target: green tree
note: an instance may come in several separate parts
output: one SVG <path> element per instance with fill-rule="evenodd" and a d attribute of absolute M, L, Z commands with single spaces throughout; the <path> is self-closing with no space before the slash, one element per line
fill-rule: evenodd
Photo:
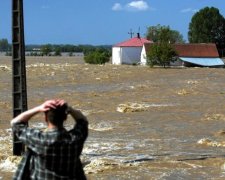
<path fill-rule="evenodd" d="M 61 56 L 61 48 L 60 47 L 56 47 L 55 50 L 54 55 L 57 56 Z"/>
<path fill-rule="evenodd" d="M 85 55 L 84 59 L 86 63 L 93 64 L 103 64 L 109 61 L 110 59 L 110 53 L 106 50 L 101 49 L 97 49 L 97 50 L 91 52 L 86 55 Z"/>
<path fill-rule="evenodd" d="M 153 41 L 154 42 L 169 42 L 173 44 L 174 43 L 183 43 L 185 42 L 182 35 L 177 31 L 175 30 L 171 30 L 169 26 L 162 26 L 159 24 L 156 26 L 151 26 L 147 28 L 146 38 Z"/>
<path fill-rule="evenodd" d="M 219 49 L 224 49 L 225 47 L 225 21 L 224 17 L 220 14 L 219 9 L 218 9 L 214 7 L 205 7 L 198 12 L 194 14 L 189 25 L 188 40 L 189 38 L 190 43 L 215 43 Z"/>
<path fill-rule="evenodd" d="M 165 68 L 166 66 L 170 66 L 170 62 L 174 62 L 176 59 L 177 54 L 172 45 L 166 42 L 162 42 L 160 43 L 156 43 L 152 45 L 151 45 L 150 49 L 147 54 L 147 64 L 151 67 L 156 66 L 154 65 L 159 65 L 164 67 Z"/>
<path fill-rule="evenodd" d="M 7 39 L 0 39 L 0 51 L 8 51 L 10 48 L 10 46 Z"/>
<path fill-rule="evenodd" d="M 42 45 L 41 47 L 41 51 L 43 55 L 48 56 L 49 56 L 52 51 L 52 47 L 51 44 L 45 44 L 47 45 Z"/>

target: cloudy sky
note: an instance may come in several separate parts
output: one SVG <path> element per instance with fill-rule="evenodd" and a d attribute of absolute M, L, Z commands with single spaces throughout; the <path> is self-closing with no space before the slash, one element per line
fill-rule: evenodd
<path fill-rule="evenodd" d="M 225 17 L 225 4 L 224 0 L 24 0 L 25 32 L 25 40 L 26 44 L 44 44 L 48 43 L 61 44 L 91 44 L 95 45 L 106 44 L 114 44 L 126 40 L 131 36 L 127 33 L 131 30 L 136 33 L 140 30 L 141 36 L 145 35 L 148 26 L 154 26 L 158 24 L 163 25 L 170 26 L 171 29 L 179 31 L 187 41 L 187 35 L 189 24 L 194 13 L 207 6 L 211 7 L 215 7 L 219 9 L 221 14 Z M 11 0 L 0 0 L 0 39 L 6 38 L 11 42 Z"/>

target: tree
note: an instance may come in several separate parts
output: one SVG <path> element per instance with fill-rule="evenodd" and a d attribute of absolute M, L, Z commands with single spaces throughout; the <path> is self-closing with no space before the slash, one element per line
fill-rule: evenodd
<path fill-rule="evenodd" d="M 98 49 L 96 50 L 91 52 L 87 54 L 84 58 L 85 62 L 91 64 L 103 64 L 109 61 L 110 59 L 110 53 L 106 50 L 102 49 Z"/>
<path fill-rule="evenodd" d="M 183 43 L 185 42 L 182 35 L 177 31 L 175 30 L 171 30 L 169 26 L 162 26 L 159 24 L 156 26 L 151 26 L 147 28 L 147 31 L 146 38 L 153 41 L 154 42 L 169 42 L 173 44 L 174 43 Z"/>
<path fill-rule="evenodd" d="M 220 14 L 219 9 L 218 9 L 214 7 L 205 7 L 198 12 L 194 14 L 189 25 L 188 40 L 189 38 L 190 43 L 215 43 L 219 49 L 224 49 L 225 47 L 225 21 L 224 17 Z"/>
<path fill-rule="evenodd" d="M 0 51 L 8 51 L 10 47 L 10 46 L 7 39 L 0 39 Z"/>
<path fill-rule="evenodd" d="M 151 45 L 150 49 L 147 54 L 147 64 L 151 67 L 153 67 L 155 65 L 159 65 L 165 67 L 170 65 L 170 62 L 174 62 L 176 59 L 177 54 L 175 50 L 174 49 L 171 44 L 164 42 L 160 42 L 162 43 L 156 43 L 152 45 Z"/>
<path fill-rule="evenodd" d="M 61 56 L 61 49 L 62 48 L 59 47 L 55 48 L 55 52 L 54 55 L 57 56 Z"/>
<path fill-rule="evenodd" d="M 52 51 L 52 46 L 50 44 L 46 44 L 46 45 L 41 46 L 41 51 L 43 55 L 48 56 L 49 56 Z"/>
<path fill-rule="evenodd" d="M 177 53 L 176 52 L 171 44 L 178 43 L 184 43 L 183 37 L 178 31 L 172 30 L 171 30 L 169 26 L 164 26 L 159 25 L 155 26 L 152 26 L 148 28 L 147 37 L 147 39 L 150 39 L 154 41 L 152 42 L 156 42 L 152 45 L 151 45 L 150 49 L 147 54 L 147 64 L 151 67 L 153 67 L 155 65 L 159 65 L 165 67 L 170 65 L 170 61 L 171 62 L 175 61 Z"/>

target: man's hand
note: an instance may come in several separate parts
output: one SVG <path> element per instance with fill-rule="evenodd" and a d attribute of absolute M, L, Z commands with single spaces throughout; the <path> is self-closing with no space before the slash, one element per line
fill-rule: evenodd
<path fill-rule="evenodd" d="M 36 114 L 40 112 L 45 112 L 51 110 L 49 109 L 54 109 L 58 106 L 62 106 L 62 105 L 66 104 L 64 100 L 56 99 L 58 100 L 48 100 L 46 101 L 42 104 L 26 111 L 20 114 L 11 121 L 12 126 L 14 123 L 21 122 L 25 122 L 30 121 L 28 120 Z"/>
<path fill-rule="evenodd" d="M 63 100 L 58 99 L 56 100 L 48 100 L 44 102 L 44 103 L 39 106 L 39 111 L 41 112 L 45 112 L 50 110 L 51 109 L 56 109 L 56 107 L 61 106 L 62 106 L 67 103 Z"/>
<path fill-rule="evenodd" d="M 57 103 L 56 100 L 48 100 L 46 101 L 42 104 L 39 106 L 38 107 L 39 111 L 41 112 L 45 112 L 50 110 L 51 108 L 54 109 L 57 107 Z"/>
<path fill-rule="evenodd" d="M 62 106 L 66 104 L 67 104 L 64 100 L 58 99 L 56 101 L 56 105 L 58 106 Z"/>

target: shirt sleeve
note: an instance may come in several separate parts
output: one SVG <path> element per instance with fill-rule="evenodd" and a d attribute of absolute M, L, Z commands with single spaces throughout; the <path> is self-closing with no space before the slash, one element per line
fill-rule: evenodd
<path fill-rule="evenodd" d="M 34 151 L 38 150 L 37 149 L 37 147 L 40 143 L 41 139 L 41 134 L 40 130 L 31 128 L 29 128 L 26 124 L 22 123 L 15 123 L 12 127 L 12 129 L 15 134 L 18 138 L 18 140 L 22 141 L 25 145 Z"/>
<path fill-rule="evenodd" d="M 88 135 L 88 121 L 85 119 L 79 119 L 75 121 L 77 122 L 76 123 L 74 127 L 70 132 L 71 133 L 75 136 L 75 139 L 79 141 L 79 140 L 84 142 L 86 139 Z"/>

